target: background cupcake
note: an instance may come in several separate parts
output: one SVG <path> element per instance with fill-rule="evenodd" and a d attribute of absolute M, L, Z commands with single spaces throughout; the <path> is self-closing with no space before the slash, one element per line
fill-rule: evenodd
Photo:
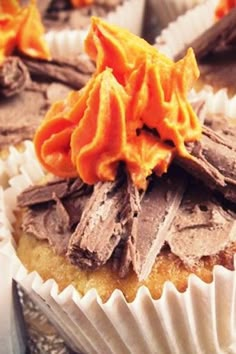
<path fill-rule="evenodd" d="M 76 53 L 83 52 L 83 43 L 88 31 L 91 16 L 97 16 L 104 19 L 109 22 L 120 26 L 126 28 L 138 36 L 142 34 L 144 14 L 146 0 L 110 0 L 78 1 L 61 0 L 59 1 L 48 1 L 46 8 L 43 9 L 42 14 L 43 21 L 48 31 L 46 38 L 54 53 L 63 55 L 63 51 L 66 49 L 67 53 Z M 64 49 L 60 52 L 60 48 Z"/>
<path fill-rule="evenodd" d="M 56 57 L 51 55 L 51 49 L 43 39 L 44 30 L 35 4 L 31 3 L 28 7 L 22 8 L 17 4 L 11 8 L 2 6 L 1 16 L 6 22 L 6 26 L 0 29 L 0 35 L 2 39 L 0 46 L 0 103 L 1 107 L 0 114 L 0 152 L 3 159 L 9 152 L 9 146 L 16 145 L 21 148 L 20 144 L 27 139 L 32 139 L 36 128 L 48 109 L 51 103 L 61 98 L 72 89 L 78 89 L 84 86 L 94 71 L 94 65 L 85 55 L 81 54 L 77 56 L 64 54 L 63 58 Z M 1 163 L 0 166 L 0 177 L 1 185 L 5 186 L 8 176 L 4 175 Z"/>
<path fill-rule="evenodd" d="M 160 29 L 164 28 L 171 22 L 175 20 L 178 16 L 183 14 L 188 10 L 200 3 L 204 1 L 205 0 L 168 0 L 162 1 L 152 0 L 148 0 L 148 2 L 153 10 L 155 14 Z"/>
<path fill-rule="evenodd" d="M 235 94 L 236 87 L 235 84 L 235 74 L 236 70 L 235 63 L 235 42 L 234 27 L 236 15 L 236 11 L 234 7 L 229 13 L 216 21 L 216 14 L 218 1 L 209 0 L 189 11 L 174 22 L 169 25 L 160 35 L 156 41 L 156 46 L 162 51 L 168 54 L 176 60 L 183 55 L 190 46 L 194 49 L 198 62 L 201 75 L 197 88 L 201 89 L 203 85 L 210 85 L 216 91 L 222 88 L 227 88 L 230 95 Z"/>

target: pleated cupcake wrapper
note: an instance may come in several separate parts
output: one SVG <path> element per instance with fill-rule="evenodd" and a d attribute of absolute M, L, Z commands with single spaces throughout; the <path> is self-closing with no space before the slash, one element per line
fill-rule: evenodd
<path fill-rule="evenodd" d="M 13 269 L 13 265 L 9 256 L 10 252 L 3 252 L 7 245 L 7 249 L 10 241 L 6 240 L 0 244 L 0 268 L 1 270 L 0 283 L 0 343 L 1 353 L 21 354 L 25 354 L 25 335 L 22 316 L 22 313 L 19 302 L 16 292 L 16 288 L 14 283 L 12 283 Z M 3 229 L 1 225 L 1 233 Z M 0 203 L 1 208 L 2 203 Z"/>
<path fill-rule="evenodd" d="M 172 58 L 189 45 L 195 39 L 203 33 L 210 27 L 215 23 L 214 13 L 218 0 L 206 0 L 204 3 L 199 5 L 188 11 L 183 15 L 178 17 L 176 21 L 170 23 L 167 28 L 165 28 L 157 38 L 156 41 L 156 45 L 158 49 L 167 55 Z"/>
<path fill-rule="evenodd" d="M 80 30 L 72 30 L 50 31 L 45 35 L 46 40 L 49 45 L 52 55 L 60 56 L 71 55 L 82 53 L 84 50 L 84 39 L 86 38 L 89 28 L 90 27 Z M 141 35 L 142 31 L 143 20 L 145 4 L 146 0 L 126 0 L 123 4 L 118 6 L 115 10 L 109 13 L 104 19 L 111 23 L 125 28 L 137 35 Z"/>
<path fill-rule="evenodd" d="M 195 6 L 200 3 L 204 1 L 205 0 L 166 0 L 162 1 L 154 0 L 148 0 L 146 1 L 150 1 L 151 5 L 152 6 L 158 21 L 159 25 L 163 28 L 167 27 L 168 24 L 173 21 L 179 16 Z"/>
<path fill-rule="evenodd" d="M 12 273 L 15 280 L 47 316 L 70 347 L 77 352 L 88 353 L 124 354 L 128 353 L 141 354 L 183 354 L 236 353 L 236 271 L 230 271 L 221 266 L 214 266 L 213 280 L 210 284 L 206 284 L 193 274 L 189 277 L 187 290 L 183 293 L 178 292 L 172 283 L 166 281 L 161 298 L 157 300 L 153 300 L 147 288 L 142 286 L 137 293 L 135 300 L 128 304 L 120 290 L 115 290 L 107 302 L 103 304 L 95 289 L 90 290 L 83 297 L 71 285 L 59 294 L 55 280 L 43 281 L 37 272 L 29 273 L 21 263 L 15 252 L 14 245 L 11 240 L 12 228 L 15 219 L 13 212 L 16 206 L 16 196 L 28 185 L 37 183 L 41 180 L 43 172 L 35 158 L 31 142 L 25 142 L 25 152 L 20 153 L 16 152 L 11 148 L 10 162 L 18 167 L 13 177 L 9 161 L 5 160 L 6 174 L 11 174 L 8 188 L 0 193 L 0 207 L 1 215 L 0 234 L 3 238 L 0 244 L 0 261 L 7 258 L 12 266 L 8 269 L 5 265 L 4 276 L 9 278 Z M 225 113 L 235 120 L 236 115 L 236 97 L 229 100 L 224 89 L 215 95 L 210 92 L 206 93 L 207 101 L 207 111 L 214 113 Z M 11 337 L 4 337 L 5 345 L 10 345 Z M 0 316 L 0 329 L 5 323 L 4 317 Z M 7 297 L 10 290 L 4 288 L 3 298 Z M 12 323 L 8 323 L 8 332 L 12 330 Z"/>

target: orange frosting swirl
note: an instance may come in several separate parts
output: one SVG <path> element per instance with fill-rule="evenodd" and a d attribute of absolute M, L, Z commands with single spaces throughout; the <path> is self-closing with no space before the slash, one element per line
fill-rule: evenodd
<path fill-rule="evenodd" d="M 199 139 L 201 135 L 201 126 L 193 110 L 186 97 L 189 90 L 199 75 L 199 72 L 192 49 L 188 50 L 186 57 L 176 63 L 164 56 L 142 39 L 125 30 L 109 24 L 98 18 L 93 18 L 91 28 L 85 43 L 85 48 L 90 57 L 96 61 L 96 72 L 85 87 L 77 92 L 73 92 L 63 101 L 58 102 L 52 106 L 35 135 L 34 142 L 37 156 L 46 169 L 56 175 L 69 177 L 78 174 L 86 183 L 93 184 L 99 181 L 115 180 L 118 164 L 123 161 L 133 181 L 139 188 L 145 188 L 147 176 L 154 172 L 161 176 L 167 169 L 176 154 L 189 156 L 184 143 Z"/>
<path fill-rule="evenodd" d="M 50 59 L 50 54 L 46 43 L 43 38 L 44 30 L 39 13 L 34 0 L 31 0 L 30 4 L 26 7 L 21 7 L 18 0 L 2 0 L 0 3 L 0 63 L 16 49 L 23 53 L 32 57 L 46 59 Z"/>
<path fill-rule="evenodd" d="M 236 6 L 236 0 L 220 0 L 217 6 L 215 11 L 215 15 L 217 20 L 221 19 L 223 17 L 228 14 L 230 10 Z"/>

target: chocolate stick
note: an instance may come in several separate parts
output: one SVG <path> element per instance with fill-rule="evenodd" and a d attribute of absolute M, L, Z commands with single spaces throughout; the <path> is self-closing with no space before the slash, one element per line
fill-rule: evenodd
<path fill-rule="evenodd" d="M 221 44 L 225 46 L 234 43 L 235 45 L 236 35 L 236 25 L 235 27 L 236 19 L 236 8 L 234 8 L 225 16 L 206 31 L 194 41 L 187 47 L 192 47 L 198 60 L 202 59 L 213 52 L 217 48 L 219 48 Z M 174 58 L 177 60 L 183 57 L 186 51 L 187 50 L 183 50 Z"/>
<path fill-rule="evenodd" d="M 64 179 L 56 178 L 45 185 L 31 186 L 26 189 L 18 196 L 17 200 L 19 207 L 27 207 L 48 202 L 54 200 L 53 195 L 54 194 L 60 199 L 69 197 L 70 195 L 77 196 L 91 193 L 91 187 L 82 182 L 81 178 L 73 179 Z"/>
<path fill-rule="evenodd" d="M 90 78 L 93 73 L 95 68 L 92 62 L 87 58 L 83 60 L 82 55 L 77 61 L 75 57 L 72 63 L 72 61 L 56 58 L 49 61 L 41 59 L 36 60 L 32 58 L 24 56 L 18 53 L 17 53 L 20 57 L 23 62 L 27 67 L 29 71 L 32 78 L 40 81 L 47 82 L 56 81 L 68 85 L 68 81 L 71 88 L 75 89 L 79 89 L 84 86 Z"/>
<path fill-rule="evenodd" d="M 133 247 L 131 251 L 132 262 L 134 270 L 138 276 L 139 280 L 145 279 L 149 274 L 155 261 L 156 257 L 164 243 L 168 230 L 179 207 L 187 184 L 187 175 L 182 171 L 176 169 L 166 176 L 161 178 L 155 178 L 150 184 L 148 189 L 141 202 L 141 209 L 137 221 L 136 230 L 136 234 L 134 238 Z"/>
<path fill-rule="evenodd" d="M 180 156 L 176 158 L 176 162 L 188 172 L 204 182 L 209 188 L 219 190 L 226 198 L 235 203 L 236 201 L 236 145 L 232 146 L 226 139 L 209 128 L 204 126 L 201 141 L 196 142 L 188 145 L 188 149 L 191 154 L 192 158 Z"/>
<path fill-rule="evenodd" d="M 71 262 L 83 268 L 95 269 L 103 264 L 108 260 L 121 239 L 123 232 L 123 224 L 126 223 L 126 216 L 123 215 L 127 205 L 126 195 L 127 187 L 127 183 L 119 179 L 115 182 L 100 182 L 95 186 L 94 191 L 84 211 L 79 224 L 74 233 L 72 234 L 69 245 L 67 255 Z"/>

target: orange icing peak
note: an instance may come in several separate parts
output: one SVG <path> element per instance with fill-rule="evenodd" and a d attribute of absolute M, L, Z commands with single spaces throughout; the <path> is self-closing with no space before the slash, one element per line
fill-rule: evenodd
<path fill-rule="evenodd" d="M 236 0 L 220 0 L 217 6 L 215 11 L 215 15 L 217 20 L 221 19 L 223 17 L 228 14 L 230 10 L 236 6 Z"/>
<path fill-rule="evenodd" d="M 160 53 L 146 42 L 125 30 L 109 24 L 98 18 L 93 18 L 91 28 L 85 43 L 85 48 L 90 57 L 96 61 L 96 72 L 85 87 L 77 92 L 73 92 L 63 101 L 58 102 L 52 106 L 36 133 L 34 141 L 37 155 L 44 166 L 51 172 L 59 176 L 73 176 L 77 173 L 86 183 L 93 184 L 100 180 L 115 180 L 118 164 L 123 161 L 133 181 L 139 188 L 145 188 L 147 178 L 153 171 L 160 176 L 166 172 L 170 163 L 176 155 L 188 155 L 185 143 L 199 139 L 201 135 L 201 126 L 186 96 L 199 74 L 193 51 L 189 49 L 185 58 L 176 63 Z"/>
<path fill-rule="evenodd" d="M 43 38 L 44 30 L 38 9 L 34 0 L 31 0 L 30 4 L 26 7 L 21 7 L 18 0 L 2 0 L 0 3 L 0 63 L 16 49 L 25 54 L 34 57 L 45 59 L 50 59 L 50 54 L 46 43 Z"/>

